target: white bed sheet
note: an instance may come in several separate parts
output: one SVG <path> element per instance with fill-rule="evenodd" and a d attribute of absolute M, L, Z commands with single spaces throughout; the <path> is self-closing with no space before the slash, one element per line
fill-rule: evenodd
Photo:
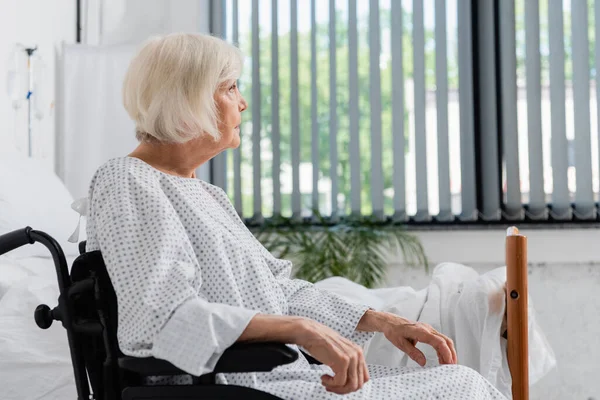
<path fill-rule="evenodd" d="M 2 393 L 0 397 L 4 400 L 63 400 L 76 398 L 76 394 L 66 332 L 60 323 L 56 322 L 47 330 L 41 330 L 35 323 L 33 316 L 35 308 L 40 304 L 46 304 L 51 307 L 56 306 L 59 292 L 55 268 L 51 257 L 29 257 L 15 260 L 5 256 L 0 256 L 0 386 Z M 70 266 L 75 257 L 67 257 Z"/>

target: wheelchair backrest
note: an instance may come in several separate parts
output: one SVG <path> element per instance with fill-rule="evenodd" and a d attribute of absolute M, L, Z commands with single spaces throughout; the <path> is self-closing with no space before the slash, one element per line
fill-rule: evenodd
<path fill-rule="evenodd" d="M 70 303 L 72 307 L 72 320 L 75 325 L 86 326 L 90 329 L 78 329 L 76 340 L 79 345 L 78 349 L 82 354 L 92 390 L 95 399 L 120 399 L 121 376 L 119 376 L 118 357 L 122 355 L 118 347 L 117 336 L 117 299 L 100 251 L 91 251 L 80 255 L 73 263 L 70 275 L 73 286 L 86 280 L 94 284 L 84 285 L 85 289 L 73 294 Z"/>

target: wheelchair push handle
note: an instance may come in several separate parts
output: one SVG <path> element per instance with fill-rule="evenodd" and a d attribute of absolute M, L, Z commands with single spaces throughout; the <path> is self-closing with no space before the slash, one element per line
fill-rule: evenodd
<path fill-rule="evenodd" d="M 28 226 L 5 234 L 0 236 L 0 256 L 14 250 L 27 244 L 40 243 L 48 249 L 52 256 L 55 266 L 57 274 L 59 286 L 61 293 L 70 285 L 70 277 L 68 271 L 68 267 L 63 250 L 58 242 L 45 232 L 35 230 Z"/>
<path fill-rule="evenodd" d="M 27 227 L 21 229 L 10 232 L 0 236 L 0 255 L 7 253 L 14 250 L 27 244 L 33 244 L 35 241 L 31 236 L 32 227 Z"/>

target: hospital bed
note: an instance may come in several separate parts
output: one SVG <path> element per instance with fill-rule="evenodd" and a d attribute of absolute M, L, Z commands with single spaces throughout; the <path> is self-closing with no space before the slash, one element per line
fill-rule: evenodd
<path fill-rule="evenodd" d="M 51 253 L 56 269 L 60 292 L 59 305 L 52 309 L 45 305 L 39 305 L 35 311 L 35 321 L 40 328 L 48 329 L 54 321 L 60 321 L 66 330 L 78 399 L 88 399 L 92 393 L 95 399 L 120 399 L 126 400 L 143 399 L 228 398 L 275 399 L 273 395 L 247 388 L 215 384 L 215 374 L 221 372 L 236 372 L 269 371 L 279 365 L 293 362 L 298 356 L 293 350 L 283 344 L 273 343 L 234 345 L 222 356 L 213 373 L 199 377 L 192 377 L 192 385 L 164 386 L 144 386 L 146 376 L 187 375 L 164 360 L 127 357 L 120 353 L 116 340 L 116 298 L 99 252 L 86 252 L 83 244 L 80 257 L 75 258 L 69 275 L 68 263 L 59 243 L 46 233 L 25 228 L 0 236 L 0 255 L 36 242 L 43 244 Z M 513 384 L 512 391 L 514 400 L 528 399 L 527 306 L 527 239 L 514 228 L 510 228 L 506 239 L 508 339 L 508 358 Z"/>

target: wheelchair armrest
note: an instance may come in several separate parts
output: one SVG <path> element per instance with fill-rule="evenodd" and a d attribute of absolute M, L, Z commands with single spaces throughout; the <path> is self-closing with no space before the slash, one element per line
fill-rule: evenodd
<path fill-rule="evenodd" d="M 302 353 L 309 363 L 309 364 L 322 365 L 322 363 L 313 357 L 309 354 L 301 350 Z"/>
<path fill-rule="evenodd" d="M 225 351 L 217 363 L 213 372 L 218 373 L 259 372 L 269 372 L 278 366 L 291 363 L 298 359 L 298 353 L 294 350 L 284 344 L 271 342 L 264 343 L 237 343 L 233 345 Z"/>
<path fill-rule="evenodd" d="M 186 372 L 181 370 L 166 360 L 158 359 L 151 357 L 139 357 L 123 356 L 118 359 L 118 364 L 120 368 L 126 371 L 135 373 L 142 376 L 156 376 L 163 375 L 167 376 L 178 375 L 183 375 L 187 374 Z"/>
<path fill-rule="evenodd" d="M 270 371 L 278 366 L 291 363 L 298 358 L 298 353 L 286 345 L 279 343 L 236 343 L 226 350 L 220 358 L 215 367 L 213 373 L 265 372 Z M 173 375 L 185 375 L 186 373 L 167 361 L 150 357 L 142 358 L 125 356 L 119 358 L 118 363 L 120 368 L 143 376 L 164 375 L 168 376 Z"/>

